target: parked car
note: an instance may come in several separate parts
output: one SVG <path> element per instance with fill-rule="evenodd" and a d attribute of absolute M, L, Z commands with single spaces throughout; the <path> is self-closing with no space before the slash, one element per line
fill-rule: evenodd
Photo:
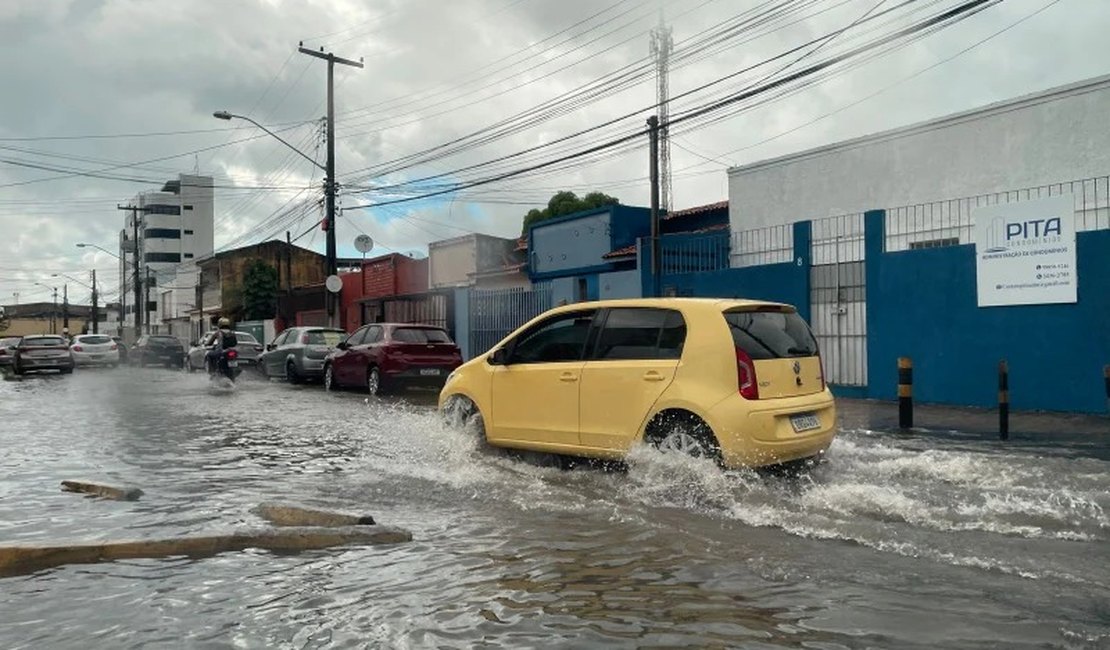
<path fill-rule="evenodd" d="M 98 365 L 115 367 L 120 362 L 119 347 L 108 335 L 88 334 L 76 336 L 70 346 L 70 350 L 77 366 L 82 366 Z"/>
<path fill-rule="evenodd" d="M 128 359 L 128 348 L 121 336 L 112 336 L 111 339 L 117 346 L 120 359 L 120 363 L 127 363 Z"/>
<path fill-rule="evenodd" d="M 185 354 L 184 348 L 179 339 L 169 335 L 143 335 L 134 344 L 128 354 L 129 365 L 138 365 L 144 367 L 148 365 L 162 365 L 166 367 L 181 368 Z"/>
<path fill-rule="evenodd" d="M 757 467 L 822 456 L 834 438 L 836 415 L 834 400 L 825 383 L 816 339 L 793 306 L 759 301 L 667 298 L 582 303 L 553 309 L 519 328 L 487 353 L 468 362 L 450 376 L 440 395 L 440 411 L 455 424 L 474 422 L 491 445 L 602 459 L 620 459 L 641 440 L 663 450 L 713 458 L 727 467 Z"/>
<path fill-rule="evenodd" d="M 371 395 L 378 395 L 403 386 L 442 386 L 447 376 L 462 363 L 461 351 L 444 329 L 428 325 L 410 324 L 377 323 L 361 327 L 337 345 L 324 363 L 324 382 L 326 390 L 347 386 L 365 386 Z"/>
<path fill-rule="evenodd" d="M 291 383 L 297 384 L 309 379 L 319 379 L 323 378 L 325 358 L 349 335 L 344 330 L 315 327 L 294 327 L 284 331 L 271 343 L 265 346 L 266 351 L 261 355 L 260 366 L 266 377 L 284 377 Z"/>
<path fill-rule="evenodd" d="M 64 374 L 72 374 L 74 367 L 74 361 L 67 342 L 61 335 L 33 335 L 21 337 L 15 349 L 13 361 L 13 370 L 15 374 L 22 374 L 30 371 L 49 370 L 57 370 Z"/>
<path fill-rule="evenodd" d="M 256 367 L 264 348 L 251 333 L 240 331 L 234 331 L 238 343 L 234 348 L 237 353 L 238 364 L 240 368 Z M 186 369 L 190 372 L 206 369 L 206 354 L 214 345 L 217 329 L 206 334 L 200 342 L 192 341 L 185 363 Z"/>
<path fill-rule="evenodd" d="M 11 366 L 13 363 L 15 350 L 20 340 L 20 337 L 6 337 L 0 339 L 0 367 L 7 366 Z"/>

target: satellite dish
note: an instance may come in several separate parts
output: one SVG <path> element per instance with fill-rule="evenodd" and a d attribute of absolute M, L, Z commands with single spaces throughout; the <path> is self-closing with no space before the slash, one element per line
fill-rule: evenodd
<path fill-rule="evenodd" d="M 365 254 L 372 250 L 374 243 L 370 236 L 363 234 L 356 237 L 354 244 L 356 249 L 361 253 Z"/>
<path fill-rule="evenodd" d="M 342 290 L 343 284 L 341 278 L 337 275 L 330 275 L 325 282 L 326 289 L 332 293 L 338 293 Z"/>

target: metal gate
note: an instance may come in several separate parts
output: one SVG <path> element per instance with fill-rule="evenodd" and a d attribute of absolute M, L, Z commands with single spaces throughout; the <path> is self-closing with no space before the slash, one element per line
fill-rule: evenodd
<path fill-rule="evenodd" d="M 485 353 L 518 327 L 552 307 L 552 286 L 548 283 L 541 283 L 528 288 L 482 289 L 470 289 L 469 294 L 469 330 L 470 338 L 469 355 L 473 357 Z"/>
<path fill-rule="evenodd" d="M 419 323 L 445 328 L 454 339 L 454 307 L 453 294 L 446 292 L 429 292 L 425 293 L 369 299 L 363 299 L 361 307 L 361 320 L 362 324 L 377 322 L 404 323 Z"/>
<path fill-rule="evenodd" d="M 810 271 L 811 289 L 811 326 L 821 348 L 826 381 L 831 384 L 847 386 L 867 386 L 867 372 L 866 277 L 864 243 L 864 220 L 862 214 L 852 214 L 814 221 L 811 242 L 812 267 Z"/>

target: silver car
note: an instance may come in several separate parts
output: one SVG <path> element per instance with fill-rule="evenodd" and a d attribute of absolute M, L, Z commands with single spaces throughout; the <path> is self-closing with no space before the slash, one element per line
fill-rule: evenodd
<path fill-rule="evenodd" d="M 233 331 L 238 343 L 234 348 L 237 352 L 240 369 L 257 366 L 264 348 L 251 333 L 240 331 Z M 206 354 L 215 344 L 217 331 L 213 330 L 206 334 L 201 341 L 193 341 L 186 357 L 185 364 L 186 369 L 190 372 L 206 369 Z"/>
<path fill-rule="evenodd" d="M 295 384 L 311 379 L 321 379 L 323 375 L 324 360 L 337 344 L 346 338 L 348 333 L 343 330 L 319 327 L 293 327 L 282 332 L 266 349 L 262 356 L 262 370 L 267 377 L 282 377 Z"/>

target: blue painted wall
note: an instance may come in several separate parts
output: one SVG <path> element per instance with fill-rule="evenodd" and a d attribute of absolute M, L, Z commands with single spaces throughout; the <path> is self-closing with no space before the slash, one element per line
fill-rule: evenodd
<path fill-rule="evenodd" d="M 599 279 L 599 298 L 603 300 L 610 299 L 637 298 L 642 296 L 639 270 L 630 270 L 600 274 Z"/>
<path fill-rule="evenodd" d="M 456 343 L 460 348 L 463 359 L 471 359 L 469 347 L 470 343 L 470 325 L 469 318 L 470 314 L 469 297 L 469 288 L 458 288 L 454 290 L 454 322 Z"/>
<path fill-rule="evenodd" d="M 529 268 L 532 281 L 574 276 L 584 277 L 617 269 L 616 263 L 605 260 L 603 256 L 609 252 L 635 243 L 638 238 L 650 233 L 650 209 L 618 205 L 595 209 L 544 221 L 532 226 L 529 231 Z"/>
<path fill-rule="evenodd" d="M 1009 363 L 1011 406 L 1016 409 L 1104 412 L 1107 406 L 1101 367 L 1110 362 L 1110 230 L 1077 233 L 1078 304 L 979 308 L 977 304 L 975 246 L 967 245 L 883 254 L 883 212 L 867 213 L 868 351 L 869 396 L 888 400 L 896 398 L 896 361 L 899 356 L 911 357 L 914 364 L 914 398 L 919 401 L 993 407 L 997 402 L 997 365 L 1002 358 Z"/>

